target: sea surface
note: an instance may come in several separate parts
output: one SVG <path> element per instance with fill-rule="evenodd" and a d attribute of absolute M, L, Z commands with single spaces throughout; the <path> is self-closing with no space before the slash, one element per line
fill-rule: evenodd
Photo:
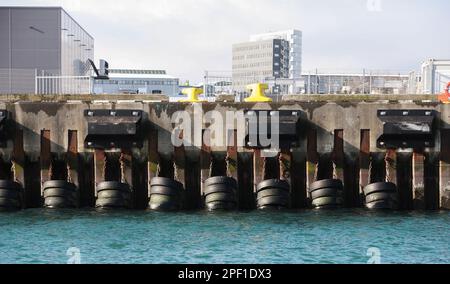
<path fill-rule="evenodd" d="M 353 263 L 357 264 L 374 263 L 395 263 L 450 264 L 450 212 L 370 212 L 363 210 L 314 211 L 310 210 L 294 212 L 258 212 L 208 213 L 204 212 L 184 213 L 161 213 L 142 211 L 98 212 L 94 210 L 57 211 L 41 209 L 33 209 L 12 213 L 0 213 L 0 264 L 59 264 L 72 263 L 95 264 L 173 264 L 221 264 L 278 264 Z"/>

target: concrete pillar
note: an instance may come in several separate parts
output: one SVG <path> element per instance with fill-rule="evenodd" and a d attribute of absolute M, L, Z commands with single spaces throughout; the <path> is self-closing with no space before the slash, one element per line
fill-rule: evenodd
<path fill-rule="evenodd" d="M 440 166 L 439 168 L 440 160 L 440 155 L 438 151 L 431 151 L 425 154 L 425 208 L 428 210 L 438 210 L 440 207 L 440 190 L 439 186 L 440 184 L 439 176 Z"/>
<path fill-rule="evenodd" d="M 359 193 L 361 198 L 360 201 L 362 204 L 364 193 L 364 188 L 371 183 L 371 175 L 370 171 L 371 167 L 371 155 L 370 148 L 371 150 L 370 139 L 370 130 L 362 130 L 361 133 L 360 149 L 359 160 Z"/>
<path fill-rule="evenodd" d="M 450 145 L 450 129 L 441 129 L 441 144 L 440 167 L 440 209 L 450 209 Z"/>
<path fill-rule="evenodd" d="M 183 184 L 184 189 L 186 185 L 186 177 L 185 170 L 186 172 L 186 167 L 185 158 L 186 160 L 185 150 L 183 146 L 181 147 L 175 147 L 174 152 L 174 159 L 173 157 L 174 163 L 174 179 L 182 184 Z"/>
<path fill-rule="evenodd" d="M 344 134 L 343 130 L 335 130 L 334 139 L 334 147 L 332 155 L 333 165 L 333 178 L 338 179 L 344 182 L 344 165 L 345 161 L 344 156 L 344 139 L 343 141 Z"/>
<path fill-rule="evenodd" d="M 52 163 L 51 150 L 51 135 L 50 130 L 43 130 L 41 133 L 41 145 L 40 158 L 40 162 L 41 192 L 41 196 L 43 196 L 43 192 L 44 190 L 43 186 L 45 182 L 51 180 L 52 173 L 51 172 Z"/>
<path fill-rule="evenodd" d="M 148 179 L 147 189 L 148 193 L 148 197 L 150 197 L 150 188 L 151 182 L 153 178 L 157 177 L 159 169 L 160 163 L 160 156 L 158 152 L 158 131 L 153 129 L 149 131 L 148 140 L 148 176 L 147 181 Z"/>
<path fill-rule="evenodd" d="M 186 169 L 186 156 L 185 149 L 184 145 L 179 147 L 175 147 L 174 150 L 174 154 L 173 158 L 174 164 L 174 179 L 183 185 L 184 193 L 185 200 L 190 198 L 187 196 L 191 193 L 187 191 Z"/>
<path fill-rule="evenodd" d="M 397 179 L 397 155 L 396 150 L 390 149 L 386 151 L 385 159 L 386 173 L 386 182 L 390 182 L 395 184 L 397 185 L 398 184 Z"/>
<path fill-rule="evenodd" d="M 78 192 L 78 198 L 80 193 L 80 171 L 79 166 L 78 143 L 78 139 L 77 134 L 79 133 L 75 130 L 69 130 L 68 137 L 68 141 L 67 164 L 67 170 L 68 182 L 73 183 L 76 187 Z M 79 197 L 77 200 L 77 206 L 81 205 Z"/>
<path fill-rule="evenodd" d="M 132 151 L 129 149 L 123 149 L 122 148 L 121 153 L 119 160 L 121 173 L 121 182 L 129 185 L 132 190 L 133 190 L 133 179 L 132 166 L 133 160 Z"/>
<path fill-rule="evenodd" d="M 413 171 L 413 151 L 404 151 L 400 153 L 397 153 L 397 185 L 399 193 L 400 202 L 399 203 L 401 209 L 406 210 L 411 210 L 414 208 L 413 195 L 414 197 L 413 188 L 413 178 L 414 180 Z M 422 177 L 424 172 L 422 167 Z"/>
<path fill-rule="evenodd" d="M 16 129 L 14 137 L 13 151 L 12 164 L 12 172 L 14 181 L 20 184 L 24 190 L 23 191 L 23 196 L 22 205 L 24 209 L 26 206 L 27 194 L 29 189 L 27 187 L 25 177 L 25 154 L 24 150 L 23 131 L 22 129 Z"/>
<path fill-rule="evenodd" d="M 426 206 L 425 205 L 425 157 L 423 151 L 415 151 L 413 154 L 412 167 L 413 173 L 412 171 L 413 180 L 412 178 L 413 192 L 413 197 L 414 209 L 424 210 Z"/>
<path fill-rule="evenodd" d="M 136 198 L 135 191 L 133 184 L 133 158 L 132 151 L 129 149 L 123 149 L 122 148 L 121 153 L 119 160 L 121 176 L 121 182 L 129 185 L 131 192 L 132 190 L 131 208 L 135 208 L 136 203 L 135 196 Z"/>
<path fill-rule="evenodd" d="M 262 151 L 259 149 L 255 149 L 253 155 L 253 183 L 254 187 L 253 192 L 256 193 L 257 191 L 257 187 L 265 178 L 265 171 L 266 165 L 265 167 L 266 160 L 262 155 Z"/>
<path fill-rule="evenodd" d="M 78 136 L 77 138 L 78 132 L 75 130 L 70 130 L 68 134 L 68 148 L 67 159 L 68 177 L 68 181 L 74 184 L 77 188 L 79 191 L 80 183 L 79 166 L 78 143 Z"/>
<path fill-rule="evenodd" d="M 291 206 L 289 207 L 292 207 L 292 202 L 293 204 L 292 197 L 293 193 L 292 180 L 292 154 L 290 150 L 291 149 L 282 149 L 279 155 L 279 166 L 280 172 L 279 177 L 280 175 L 280 180 L 283 180 L 288 182 L 290 186 L 291 198 L 291 202 L 290 200 Z"/>
<path fill-rule="evenodd" d="M 306 139 L 302 139 L 300 143 L 299 148 L 294 148 L 292 153 L 291 174 L 291 181 L 292 189 L 291 187 L 292 197 L 292 209 L 301 209 L 307 207 L 307 201 L 306 168 Z"/>
<path fill-rule="evenodd" d="M 202 147 L 200 157 L 200 166 L 201 188 L 201 194 L 203 197 L 204 193 L 204 184 L 207 179 L 211 177 L 211 173 L 212 159 L 210 143 L 209 144 L 210 138 L 209 131 L 205 131 L 204 135 L 204 139 L 202 143 Z"/>
<path fill-rule="evenodd" d="M 229 137 L 228 145 L 227 149 L 226 164 L 227 176 L 233 178 L 239 183 L 238 174 L 238 152 L 237 135 L 237 131 L 234 130 L 228 137 Z"/>
<path fill-rule="evenodd" d="M 95 149 L 94 156 L 94 169 L 95 189 L 95 197 L 97 197 L 97 190 L 98 184 L 105 181 L 106 175 L 105 177 L 106 171 L 106 162 L 107 164 L 106 154 L 104 150 L 102 149 Z"/>
<path fill-rule="evenodd" d="M 317 150 L 317 131 L 314 129 L 309 129 L 307 135 L 307 156 L 306 169 L 307 175 L 306 173 L 307 192 L 307 196 L 310 197 L 309 190 L 311 184 L 317 181 L 318 173 L 319 160 L 319 156 Z"/>
<path fill-rule="evenodd" d="M 371 180 L 370 179 L 371 155 L 370 148 L 371 147 L 370 142 L 370 130 L 362 130 L 361 133 L 360 154 L 359 161 L 359 175 L 360 193 L 363 194 L 363 190 L 366 186 L 370 184 Z"/>

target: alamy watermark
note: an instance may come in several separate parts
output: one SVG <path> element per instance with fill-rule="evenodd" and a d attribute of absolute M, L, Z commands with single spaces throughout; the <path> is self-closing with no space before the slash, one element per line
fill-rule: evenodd
<path fill-rule="evenodd" d="M 276 150 L 280 148 L 280 119 L 278 111 L 230 111 L 222 112 L 214 110 L 204 113 L 201 105 L 193 105 L 193 113 L 185 111 L 180 111 L 173 114 L 171 121 L 173 125 L 173 129 L 171 137 L 171 142 L 174 147 L 196 147 L 201 148 L 202 146 L 213 147 L 256 147 L 272 150 Z M 265 156 L 272 155 L 273 151 L 266 151 Z"/>
<path fill-rule="evenodd" d="M 81 251 L 79 248 L 75 247 L 70 247 L 66 252 L 66 256 L 68 257 L 67 262 L 67 264 L 81 264 Z"/>
<path fill-rule="evenodd" d="M 369 259 L 367 262 L 367 264 L 381 264 L 381 251 L 380 249 L 375 247 L 372 247 L 367 250 L 367 257 L 369 257 Z"/>

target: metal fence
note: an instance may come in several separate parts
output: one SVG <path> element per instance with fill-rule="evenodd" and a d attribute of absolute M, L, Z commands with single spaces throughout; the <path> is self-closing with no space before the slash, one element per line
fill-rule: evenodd
<path fill-rule="evenodd" d="M 305 86 L 301 93 L 312 94 L 407 94 L 411 90 L 410 85 L 412 81 L 410 72 L 403 72 L 379 70 L 368 70 L 364 69 L 358 72 L 358 70 L 350 71 L 328 70 L 323 70 L 305 71 L 302 76 L 305 82 Z"/>
<path fill-rule="evenodd" d="M 232 83 L 232 75 L 231 71 L 205 71 L 204 82 L 204 95 L 207 97 L 213 97 L 219 94 L 225 94 L 229 95 L 231 94 L 235 94 Z"/>
<path fill-rule="evenodd" d="M 278 97 L 288 94 L 408 94 L 417 90 L 417 76 L 411 72 L 397 71 L 373 70 L 334 70 L 316 69 L 312 71 L 303 71 L 301 78 L 293 79 L 288 79 L 268 77 L 245 77 L 233 75 L 232 71 L 206 71 L 204 78 L 204 93 L 208 96 L 213 96 L 219 94 L 233 94 L 239 97 L 246 96 L 245 84 L 260 83 L 267 83 L 269 86 L 268 95 L 274 97 Z"/>
<path fill-rule="evenodd" d="M 55 75 L 58 71 L 44 71 L 39 72 L 35 69 L 9 69 L 5 68 L 0 70 L 0 94 L 27 94 L 50 95 L 81 94 L 92 94 L 93 84 L 91 76 L 61 76 Z"/>

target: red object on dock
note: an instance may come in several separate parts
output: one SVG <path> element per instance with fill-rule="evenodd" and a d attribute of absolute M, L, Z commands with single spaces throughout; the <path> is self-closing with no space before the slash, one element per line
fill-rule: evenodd
<path fill-rule="evenodd" d="M 450 104 L 450 81 L 447 85 L 446 89 L 445 90 L 444 94 L 443 94 L 439 96 L 439 100 L 443 103 Z"/>

